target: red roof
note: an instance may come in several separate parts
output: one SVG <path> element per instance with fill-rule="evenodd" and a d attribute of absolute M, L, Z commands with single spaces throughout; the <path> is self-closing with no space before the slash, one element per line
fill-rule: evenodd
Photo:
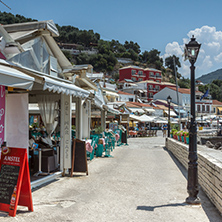
<path fill-rule="evenodd" d="M 128 93 L 126 92 L 120 91 L 116 92 L 119 94 L 128 95 L 135 95 L 133 94 Z"/>
<path fill-rule="evenodd" d="M 221 102 L 217 100 L 212 100 L 212 104 L 215 105 L 222 105 L 222 102 Z"/>
<path fill-rule="evenodd" d="M 183 94 L 190 94 L 190 89 L 184 88 L 178 88 L 178 92 L 179 92 Z M 172 87 L 166 87 L 175 91 L 176 91 L 176 88 Z M 200 93 L 202 92 L 199 91 L 195 91 Z"/>
<path fill-rule="evenodd" d="M 143 103 L 135 102 L 126 102 L 128 106 L 129 105 L 134 105 L 138 107 L 153 107 L 151 105 Z"/>

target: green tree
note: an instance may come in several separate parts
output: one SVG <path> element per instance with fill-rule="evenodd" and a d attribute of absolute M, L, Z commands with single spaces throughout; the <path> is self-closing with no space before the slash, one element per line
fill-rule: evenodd
<path fill-rule="evenodd" d="M 179 57 L 177 57 L 174 55 L 172 56 L 170 56 L 165 59 L 165 66 L 170 69 L 171 69 L 173 74 L 173 78 L 175 79 L 175 74 L 174 59 L 175 59 L 176 72 L 177 76 L 176 74 L 177 78 L 181 79 L 179 78 L 181 78 L 181 74 L 177 72 L 179 71 L 177 71 L 179 66 L 180 69 L 181 65 L 181 64 L 179 60 Z"/>
<path fill-rule="evenodd" d="M 161 52 L 156 49 L 153 49 L 149 51 L 149 52 L 145 50 L 140 56 L 140 61 L 147 64 L 147 66 L 158 69 L 158 70 L 162 70 L 163 63 L 163 59 L 159 57 Z"/>
<path fill-rule="evenodd" d="M 183 76 L 182 78 L 178 80 L 178 84 L 180 88 L 190 88 L 190 79 L 188 78 L 185 79 Z"/>

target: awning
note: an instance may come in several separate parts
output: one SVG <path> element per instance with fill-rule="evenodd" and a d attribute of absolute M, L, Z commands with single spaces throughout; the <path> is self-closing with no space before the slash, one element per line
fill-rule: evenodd
<path fill-rule="evenodd" d="M 132 112 L 134 113 L 138 112 L 139 113 L 144 113 L 145 111 L 141 108 L 137 108 L 131 107 L 133 108 L 129 107 Z"/>
<path fill-rule="evenodd" d="M 118 97 L 120 96 L 116 93 L 115 92 L 105 91 L 106 93 L 106 95 L 111 96 Z"/>
<path fill-rule="evenodd" d="M 145 115 L 143 115 L 139 117 L 139 121 L 144 122 L 153 122 L 153 119 L 155 118 L 152 118 L 144 114 Z"/>
<path fill-rule="evenodd" d="M 170 116 L 177 116 L 177 115 L 174 111 L 170 110 Z M 168 111 L 166 111 L 165 112 L 168 116 Z"/>
<path fill-rule="evenodd" d="M 140 117 L 133 114 L 130 114 L 129 116 L 130 120 L 133 120 L 140 121 L 139 118 Z"/>
<path fill-rule="evenodd" d="M 34 78 L 29 76 L 22 72 L 10 67 L 2 65 L 0 65 L 0 85 L 2 85 L 15 88 L 19 88 L 23 89 L 30 90 L 32 89 L 33 83 L 35 79 Z"/>
<path fill-rule="evenodd" d="M 103 105 L 103 108 L 107 111 L 113 114 L 120 115 L 121 114 L 118 110 L 114 109 L 111 107 L 107 105 Z"/>
<path fill-rule="evenodd" d="M 165 119 L 161 117 L 156 117 L 155 119 L 154 117 L 154 122 L 157 123 L 167 123 L 169 122 Z"/>
<path fill-rule="evenodd" d="M 155 112 L 155 110 L 151 108 L 143 108 L 143 110 L 145 110 L 147 112 L 151 113 Z"/>
<path fill-rule="evenodd" d="M 90 93 L 90 92 L 80 88 L 72 84 L 67 83 L 57 80 L 52 79 L 48 77 L 44 76 L 44 83 L 43 90 L 47 90 L 51 91 L 68 95 L 71 95 L 75 97 L 79 97 L 83 99 L 88 97 Z"/>

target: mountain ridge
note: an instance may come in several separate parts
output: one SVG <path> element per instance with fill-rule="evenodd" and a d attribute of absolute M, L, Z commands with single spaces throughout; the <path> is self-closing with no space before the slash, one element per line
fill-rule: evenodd
<path fill-rule="evenodd" d="M 211 72 L 207 74 L 205 74 L 195 80 L 198 80 L 204 83 L 204 84 L 208 84 L 212 82 L 214 80 L 219 79 L 217 80 L 222 80 L 222 67 L 221 69 L 217 69 L 216 71 Z"/>

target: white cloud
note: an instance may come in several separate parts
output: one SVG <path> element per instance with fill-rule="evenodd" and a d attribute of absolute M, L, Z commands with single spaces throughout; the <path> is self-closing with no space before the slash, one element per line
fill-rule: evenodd
<path fill-rule="evenodd" d="M 197 28 L 194 30 L 189 31 L 187 35 L 189 37 L 187 38 L 183 38 L 181 42 L 181 46 L 179 42 L 168 43 L 165 48 L 165 52 L 163 56 L 163 60 L 164 59 L 169 56 L 175 55 L 179 57 L 181 63 L 181 67 L 179 71 L 183 76 L 188 77 L 189 77 L 190 73 L 190 69 L 189 68 L 190 64 L 188 61 L 184 62 L 184 58 L 182 58 L 183 50 L 185 44 L 189 42 L 193 34 L 194 36 L 199 43 L 201 43 L 201 47 L 197 61 L 195 65 L 196 67 L 196 77 L 198 77 L 202 75 L 210 72 L 222 67 L 222 31 L 217 31 L 215 27 L 203 26 L 201 28 Z"/>

